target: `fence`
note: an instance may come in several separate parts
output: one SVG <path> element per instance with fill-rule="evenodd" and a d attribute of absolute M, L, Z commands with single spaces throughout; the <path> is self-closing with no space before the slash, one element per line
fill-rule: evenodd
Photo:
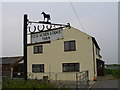
<path fill-rule="evenodd" d="M 2 73 L 2 77 L 6 77 L 15 78 L 24 78 L 24 72 L 14 72 L 6 71 L 2 71 L 1 75 Z"/>
<path fill-rule="evenodd" d="M 76 80 L 77 84 L 76 82 L 76 88 L 87 88 L 89 85 L 89 77 L 87 69 L 86 71 L 84 71 L 76 73 Z"/>
<path fill-rule="evenodd" d="M 51 82 L 56 84 L 58 88 L 59 87 L 64 86 L 70 88 L 76 88 L 76 72 L 56 72 L 58 73 L 52 72 L 47 72 L 43 73 L 28 73 L 28 78 L 31 79 L 38 79 L 39 80 L 46 79 Z"/>
<path fill-rule="evenodd" d="M 89 80 L 88 75 L 88 71 L 83 71 L 81 72 L 56 72 L 58 73 L 52 72 L 38 73 L 31 73 L 29 72 L 27 76 L 28 76 L 28 79 L 44 80 L 46 80 L 56 84 L 57 86 L 58 87 L 65 86 L 69 88 L 86 88 L 86 86 L 87 86 L 89 82 L 88 82 Z M 23 72 L 19 73 L 21 72 L 9 72 L 9 75 L 8 72 L 4 72 L 3 72 L 5 76 L 5 73 L 7 74 L 7 77 L 14 78 L 24 78 L 24 74 Z"/>

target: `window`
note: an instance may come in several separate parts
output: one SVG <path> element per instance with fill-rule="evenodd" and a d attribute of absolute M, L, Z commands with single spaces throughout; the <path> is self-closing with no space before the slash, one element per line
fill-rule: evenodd
<path fill-rule="evenodd" d="M 63 72 L 79 72 L 79 63 L 64 63 L 62 64 Z"/>
<path fill-rule="evenodd" d="M 100 55 L 100 51 L 98 49 L 98 55 Z"/>
<path fill-rule="evenodd" d="M 64 51 L 75 51 L 76 49 L 75 40 L 73 41 L 65 41 L 64 44 Z"/>
<path fill-rule="evenodd" d="M 98 55 L 98 51 L 96 47 L 96 55 Z"/>
<path fill-rule="evenodd" d="M 100 51 L 96 48 L 96 55 L 100 55 Z"/>
<path fill-rule="evenodd" d="M 43 46 L 41 45 L 37 46 L 34 46 L 34 54 L 41 53 L 43 53 Z"/>
<path fill-rule="evenodd" d="M 33 64 L 32 67 L 32 72 L 36 73 L 43 72 L 44 72 L 44 64 Z"/>

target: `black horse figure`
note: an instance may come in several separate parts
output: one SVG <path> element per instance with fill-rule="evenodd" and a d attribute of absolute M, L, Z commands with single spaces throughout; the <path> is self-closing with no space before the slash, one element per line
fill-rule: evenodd
<path fill-rule="evenodd" d="M 47 21 L 46 21 L 47 23 L 50 19 L 51 21 L 50 15 L 43 12 L 40 14 L 43 14 L 44 20 L 44 22 L 46 17 Z"/>

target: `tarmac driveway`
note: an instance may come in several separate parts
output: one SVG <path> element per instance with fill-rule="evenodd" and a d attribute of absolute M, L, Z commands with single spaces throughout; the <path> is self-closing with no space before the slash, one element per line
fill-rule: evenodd
<path fill-rule="evenodd" d="M 118 88 L 118 80 L 106 80 L 104 81 L 96 81 L 94 85 L 93 84 L 92 88 Z"/>
<path fill-rule="evenodd" d="M 112 75 L 105 75 L 105 76 L 100 76 L 97 78 L 97 81 L 96 80 L 92 87 L 91 87 L 91 90 L 96 90 L 95 88 L 101 89 L 100 88 L 104 90 L 105 89 L 105 90 L 109 90 L 110 89 L 110 90 L 120 90 L 120 89 L 118 89 L 120 87 L 118 86 L 118 80 L 120 84 L 120 79 L 119 80 L 118 79 L 114 79 L 112 76 Z M 104 88 L 104 89 L 103 88 Z"/>

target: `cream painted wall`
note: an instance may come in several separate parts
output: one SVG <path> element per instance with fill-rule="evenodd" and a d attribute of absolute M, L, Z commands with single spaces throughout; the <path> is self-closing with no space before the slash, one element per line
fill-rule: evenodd
<path fill-rule="evenodd" d="M 28 46 L 28 72 L 32 72 L 32 64 L 44 64 L 45 68 L 45 72 L 50 72 L 47 74 L 49 76 L 51 72 L 52 75 L 52 72 L 62 72 L 62 63 L 79 63 L 80 65 L 80 71 L 88 70 L 89 72 L 89 79 L 92 80 L 93 80 L 94 76 L 94 71 L 93 48 L 93 44 L 91 36 L 76 29 L 72 27 L 70 28 L 72 29 L 67 29 L 67 28 L 63 30 L 63 35 L 64 39 L 51 41 L 51 43 L 43 44 L 43 53 L 38 54 L 34 54 L 33 51 L 33 46 L 35 46 L 36 45 Z M 76 42 L 76 51 L 74 51 L 64 52 L 64 41 L 69 41 L 71 40 L 75 40 Z M 70 73 L 64 72 L 56 79 L 60 79 L 61 78 L 65 80 L 75 80 L 75 73 Z M 41 73 L 40 73 L 37 74 L 37 78 L 42 78 L 40 77 Z M 96 59 L 96 50 L 95 52 L 94 50 L 95 56 L 94 58 Z M 95 70 L 97 70 L 96 67 L 96 60 L 95 61 Z M 42 74 L 44 75 L 46 74 L 44 73 Z M 95 44 L 94 47 L 95 49 Z M 65 75 L 62 75 L 63 74 Z"/>

